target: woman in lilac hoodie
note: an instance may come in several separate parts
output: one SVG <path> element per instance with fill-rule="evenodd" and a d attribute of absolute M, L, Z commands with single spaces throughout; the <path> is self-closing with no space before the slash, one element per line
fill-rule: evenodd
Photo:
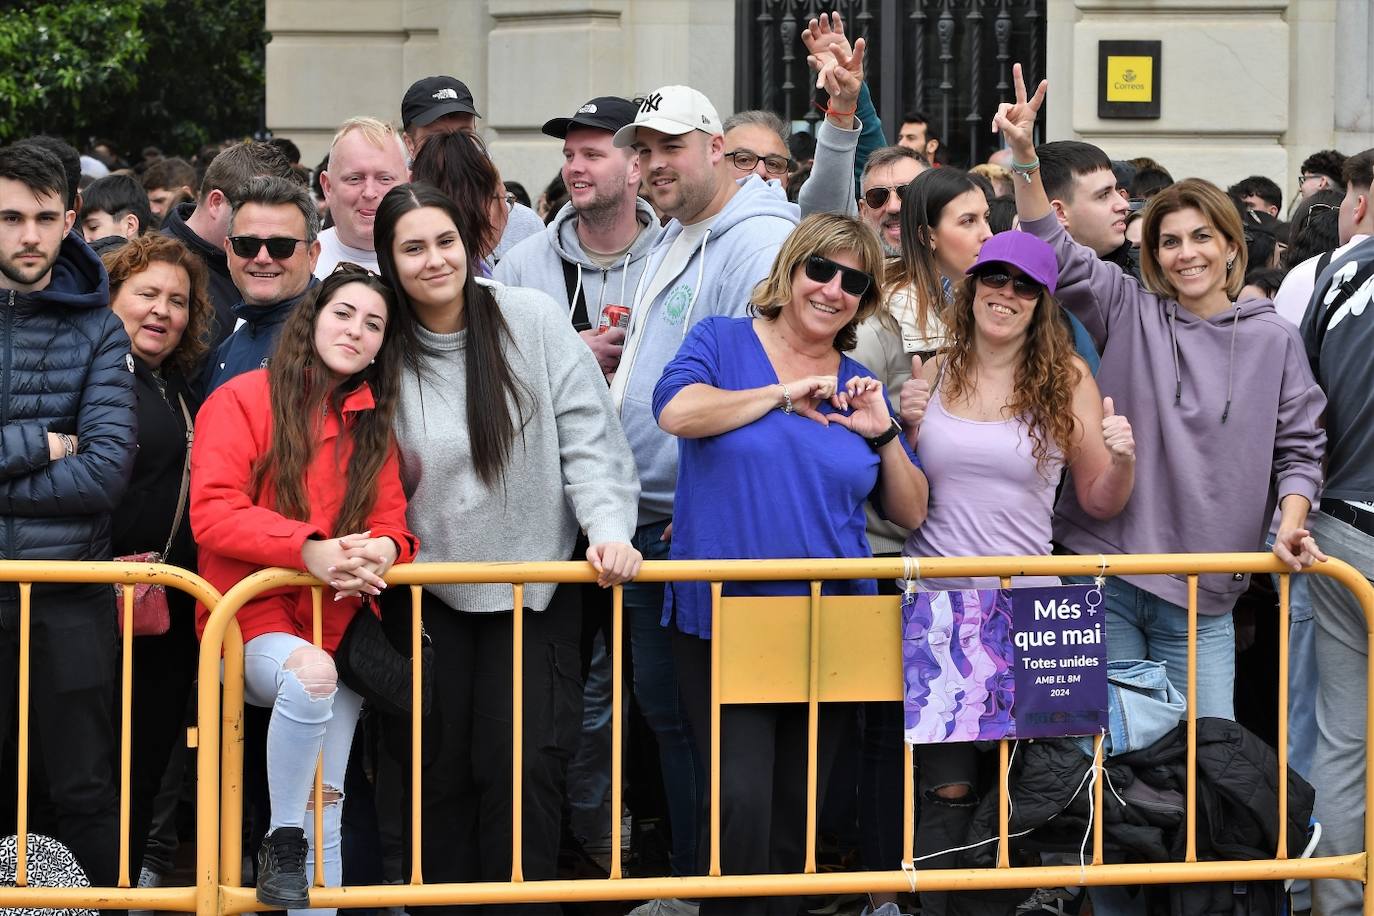
<path fill-rule="evenodd" d="M 1273 552 L 1295 571 L 1324 558 L 1304 525 L 1320 483 L 1325 435 L 1319 424 L 1326 399 L 1314 380 L 1295 329 L 1277 316 L 1268 298 L 1237 301 L 1247 259 L 1238 214 L 1223 192 L 1200 178 L 1180 181 L 1153 197 L 1144 214 L 1141 251 L 1144 286 L 1069 237 L 1050 207 L 1039 174 L 1031 133 L 1047 87 L 1043 82 L 1029 101 L 1019 65 L 1015 68 L 1016 104 L 1003 103 L 993 121 L 1012 151 L 1020 227 L 1052 245 L 1059 265 L 1058 300 L 1084 323 L 1102 354 L 1098 385 L 1133 422 L 1137 459 L 1134 494 L 1123 512 L 1105 521 L 1084 512 L 1073 487 L 1065 487 L 1055 513 L 1056 543 L 1076 554 L 1255 551 L 1264 543 L 1276 498 L 1282 517 Z M 1109 657 L 1165 661 L 1170 680 L 1187 691 L 1187 582 L 1185 576 L 1129 576 L 1110 579 L 1106 598 Z M 1234 647 L 1231 612 L 1249 577 L 1223 574 L 1198 577 L 1197 714 L 1233 718 Z"/>

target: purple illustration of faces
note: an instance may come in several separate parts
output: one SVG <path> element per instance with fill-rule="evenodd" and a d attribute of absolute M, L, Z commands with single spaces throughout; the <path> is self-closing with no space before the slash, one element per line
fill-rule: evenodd
<path fill-rule="evenodd" d="M 994 589 L 915 593 L 903 600 L 903 658 L 906 686 L 904 708 L 907 741 L 929 743 L 1001 739 L 1013 735 L 1012 708 L 1014 693 L 1010 592 Z"/>

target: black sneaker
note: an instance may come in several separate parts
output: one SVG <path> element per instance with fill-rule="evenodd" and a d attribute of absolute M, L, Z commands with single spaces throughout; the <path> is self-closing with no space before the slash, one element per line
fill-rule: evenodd
<path fill-rule="evenodd" d="M 302 828 L 280 827 L 264 837 L 257 859 L 258 871 L 255 896 L 259 902 L 278 909 L 304 909 L 309 907 L 309 884 L 305 867 L 309 847 Z"/>

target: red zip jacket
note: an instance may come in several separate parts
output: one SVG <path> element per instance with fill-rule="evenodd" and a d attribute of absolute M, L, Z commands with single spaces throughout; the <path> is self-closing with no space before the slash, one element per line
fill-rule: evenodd
<path fill-rule="evenodd" d="M 271 412 L 266 368 L 240 375 L 216 389 L 198 412 L 191 464 L 190 519 L 198 547 L 200 574 L 222 593 L 253 572 L 272 566 L 289 566 L 304 571 L 301 554 L 304 542 L 311 537 L 329 538 L 345 494 L 347 464 L 351 453 L 350 442 L 339 448 L 340 422 L 332 413 L 326 419 L 322 439 L 305 474 L 310 512 L 309 521 L 290 520 L 277 512 L 270 495 L 256 501 L 250 491 L 254 463 L 271 445 Z M 309 588 L 287 588 L 270 591 L 246 604 L 237 615 L 244 642 L 268 632 L 291 632 L 310 642 L 313 637 L 313 611 Z M 400 481 L 398 460 L 394 446 L 375 481 L 379 493 L 368 524 L 373 537 L 390 537 L 398 547 L 398 563 L 412 562 L 419 545 L 405 524 L 406 502 Z M 326 588 L 323 596 L 322 646 L 332 654 L 361 602 L 357 597 L 336 602 Z M 344 417 L 376 406 L 370 389 L 365 383 L 346 397 L 341 407 Z M 197 605 L 197 631 L 203 633 L 210 609 Z"/>

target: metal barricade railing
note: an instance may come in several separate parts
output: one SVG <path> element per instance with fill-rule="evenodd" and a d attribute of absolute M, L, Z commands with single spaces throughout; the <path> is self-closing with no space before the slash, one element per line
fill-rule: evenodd
<path fill-rule="evenodd" d="M 131 908 L 194 912 L 198 906 L 197 887 L 137 888 L 137 875 L 131 874 L 129 845 L 132 743 L 136 737 L 132 734 L 133 626 L 134 587 L 141 583 L 159 584 L 185 593 L 210 607 L 220 600 L 219 592 L 198 576 L 180 568 L 162 564 L 103 562 L 0 561 L 0 583 L 18 584 L 18 662 L 16 856 L 15 887 L 0 886 L 0 913 L 19 907 Z M 32 606 L 32 586 L 36 583 L 72 585 L 79 584 L 105 584 L 121 587 L 124 627 L 121 637 L 119 787 L 119 850 L 117 887 L 35 888 L 28 885 L 30 699 L 31 689 L 31 639 L 33 615 L 43 610 Z M 112 590 L 108 609 L 113 619 L 117 606 Z"/>
<path fill-rule="evenodd" d="M 915 871 L 913 862 L 914 770 L 910 745 L 904 754 L 904 844 L 902 868 L 882 871 L 819 873 L 815 864 L 818 704 L 860 700 L 902 700 L 899 598 L 821 596 L 821 581 L 900 577 L 902 560 L 647 561 L 638 582 L 702 581 L 711 583 L 714 636 L 712 641 L 709 869 L 703 877 L 627 878 L 621 873 L 621 753 L 611 754 L 611 874 L 605 879 L 525 881 L 522 872 L 522 614 L 513 616 L 512 868 L 510 882 L 425 885 L 421 867 L 421 690 L 419 667 L 413 682 L 411 874 L 409 884 L 361 887 L 322 887 L 319 868 L 311 905 L 338 907 L 617 900 L 650 898 L 854 893 L 919 889 L 932 891 L 1325 878 L 1369 881 L 1371 861 L 1367 853 L 1307 859 L 1291 858 L 1287 835 L 1287 680 L 1289 575 L 1271 554 L 934 558 L 919 561 L 923 578 L 1046 576 L 1186 574 L 1188 583 L 1187 846 L 1182 863 L 1104 864 L 1102 778 L 1094 782 L 1092 862 L 1081 865 L 1012 866 L 1009 860 L 1008 798 L 999 790 L 997 862 L 994 868 Z M 1196 712 L 1197 576 L 1215 573 L 1280 574 L 1278 713 L 1279 840 L 1271 860 L 1197 862 L 1194 834 L 1197 812 L 1195 760 Z M 720 855 L 720 708 L 728 704 L 793 702 L 808 704 L 806 862 L 801 874 L 722 875 Z M 258 910 L 253 889 L 236 886 L 241 859 L 243 651 L 234 616 L 247 601 L 272 588 L 315 585 L 317 614 L 320 590 L 316 580 L 292 570 L 262 570 L 239 583 L 217 605 L 204 633 L 200 666 L 199 731 L 198 911 L 205 914 Z M 387 582 L 411 588 L 412 656 L 420 658 L 422 585 L 444 583 L 509 583 L 518 609 L 527 583 L 586 583 L 596 576 L 585 563 L 417 564 L 394 567 Z M 612 603 L 612 747 L 622 749 L 624 614 L 620 587 Z M 811 584 L 809 598 L 722 598 L 722 582 L 798 579 Z M 1310 571 L 1340 581 L 1361 602 L 1374 652 L 1374 589 L 1353 567 L 1333 559 Z M 1002 741 L 999 756 L 1003 783 L 1009 766 L 1008 741 Z M 1365 816 L 1365 850 L 1374 846 L 1374 819 Z M 1374 770 L 1366 763 L 1366 798 L 1374 798 Z M 217 689 L 222 648 L 224 672 L 223 700 Z M 1367 702 L 1374 697 L 1374 667 L 1367 680 Z M 1102 762 L 1102 740 L 1096 738 L 1094 766 Z M 1374 895 L 1368 895 L 1364 912 L 1374 916 Z M 1374 740 L 1374 717 L 1370 715 L 1367 740 Z"/>

